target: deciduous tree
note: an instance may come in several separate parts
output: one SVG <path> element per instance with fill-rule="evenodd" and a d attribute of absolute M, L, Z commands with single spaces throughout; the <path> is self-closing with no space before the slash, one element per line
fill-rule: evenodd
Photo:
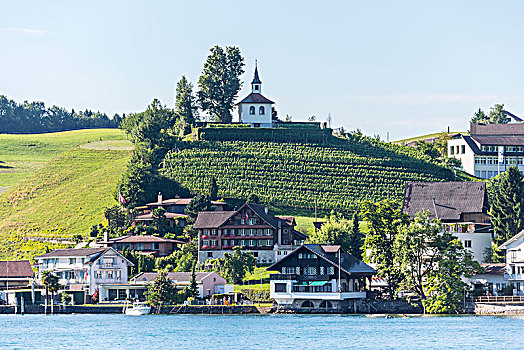
<path fill-rule="evenodd" d="M 231 112 L 234 106 L 234 102 L 241 87 L 240 75 L 244 73 L 244 60 L 238 47 L 226 47 L 224 50 L 221 46 L 216 46 L 211 49 L 198 82 L 199 91 L 197 93 L 198 100 L 201 108 L 212 117 L 223 123 L 230 123 L 232 119 Z"/>

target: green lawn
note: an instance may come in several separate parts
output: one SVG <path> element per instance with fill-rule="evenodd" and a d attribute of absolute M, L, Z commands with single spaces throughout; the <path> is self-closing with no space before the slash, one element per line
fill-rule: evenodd
<path fill-rule="evenodd" d="M 126 134 L 122 131 L 118 129 L 86 129 L 84 130 L 78 130 L 52 133 L 38 134 L 0 134 L 0 187 L 9 187 L 14 185 L 27 176 L 33 174 L 42 167 L 55 156 L 62 152 L 80 145 L 93 142 L 98 142 L 106 140 L 126 140 Z"/>
<path fill-rule="evenodd" d="M 113 194 L 121 175 L 125 170 L 132 151 L 104 151 L 75 148 L 57 156 L 45 165 L 0 195 L 0 243 L 0 258 L 13 257 L 15 251 L 22 257 L 28 258 L 44 249 L 45 243 L 31 241 L 37 239 L 68 238 L 75 234 L 87 235 L 91 226 L 104 222 L 103 212 L 105 207 L 116 204 Z"/>

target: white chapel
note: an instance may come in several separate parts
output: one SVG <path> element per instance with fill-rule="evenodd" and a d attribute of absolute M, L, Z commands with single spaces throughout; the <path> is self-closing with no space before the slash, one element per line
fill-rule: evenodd
<path fill-rule="evenodd" d="M 257 65 L 256 64 L 253 81 L 251 83 L 252 92 L 246 97 L 238 103 L 239 122 L 245 124 L 250 124 L 252 127 L 273 128 L 272 117 L 272 105 L 274 102 L 268 99 L 261 94 L 262 83 L 259 77 Z"/>

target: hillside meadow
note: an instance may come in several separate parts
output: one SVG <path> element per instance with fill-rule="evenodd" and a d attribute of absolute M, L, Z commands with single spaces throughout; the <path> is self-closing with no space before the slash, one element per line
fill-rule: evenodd
<path fill-rule="evenodd" d="M 58 245 L 48 243 L 48 240 L 69 238 L 75 234 L 87 235 L 91 226 L 104 222 L 103 212 L 105 207 L 115 205 L 114 192 L 116 185 L 127 165 L 131 151 L 92 150 L 77 147 L 61 153 L 31 175 L 23 179 L 17 184 L 0 195 L 0 239 L 3 243 L 0 247 L 0 259 L 9 257 L 28 258 L 45 250 L 45 246 L 55 247 Z"/>
<path fill-rule="evenodd" d="M 126 139 L 126 133 L 118 129 L 84 129 L 78 130 L 40 134 L 0 134 L 0 188 L 10 187 L 16 184 L 25 177 L 34 173 L 41 168 L 55 156 L 66 150 L 85 144 L 95 143 L 97 146 L 102 141 L 114 140 L 120 146 L 132 146 Z"/>

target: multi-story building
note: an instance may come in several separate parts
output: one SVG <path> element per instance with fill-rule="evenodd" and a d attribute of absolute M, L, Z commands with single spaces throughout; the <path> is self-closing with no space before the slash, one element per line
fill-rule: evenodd
<path fill-rule="evenodd" d="M 296 223 L 293 217 L 277 217 L 270 213 L 267 208 L 261 205 L 246 202 L 239 210 L 233 211 L 200 212 L 194 225 L 194 229 L 198 230 L 199 261 L 204 262 L 209 259 L 221 257 L 227 252 L 238 246 L 253 253 L 258 262 L 267 263 L 276 261 L 282 256 L 286 255 L 305 241 L 306 236 L 295 230 Z"/>
<path fill-rule="evenodd" d="M 511 166 L 516 166 L 519 170 L 524 171 L 524 123 L 510 123 L 508 124 L 470 124 L 470 135 L 457 134 L 448 141 L 448 156 L 457 158 L 461 161 L 464 171 L 477 177 L 488 179 L 493 177 L 504 171 Z"/>
<path fill-rule="evenodd" d="M 374 269 L 350 254 L 346 253 L 339 245 L 304 244 L 266 269 L 270 271 L 278 271 L 279 274 L 270 274 L 270 295 L 281 308 L 300 309 L 312 309 L 346 311 L 358 312 L 360 301 L 366 298 L 366 287 L 371 285 L 371 278 L 375 273 Z"/>
<path fill-rule="evenodd" d="M 460 240 L 465 248 L 471 251 L 475 260 L 482 262 L 486 249 L 491 248 L 492 230 L 491 220 L 487 213 L 488 207 L 486 189 L 486 183 L 482 182 L 406 182 L 402 210 L 413 220 L 420 211 L 428 211 L 430 219 L 439 219 L 442 223 L 444 231 L 450 232 Z"/>
<path fill-rule="evenodd" d="M 508 281 L 506 282 L 513 286 L 513 291 L 515 295 L 524 295 L 524 229 L 513 237 L 501 245 L 499 249 L 506 249 L 506 272 L 503 278 Z"/>
<path fill-rule="evenodd" d="M 113 248 L 88 248 L 86 249 L 57 249 L 45 254 L 36 257 L 38 270 L 38 277 L 37 281 L 40 285 L 43 271 L 50 271 L 59 278 L 59 284 L 66 290 L 72 290 L 83 291 L 88 295 L 92 296 L 101 284 L 110 284 L 127 283 L 129 266 L 134 266 L 134 264 L 125 258 Z"/>

